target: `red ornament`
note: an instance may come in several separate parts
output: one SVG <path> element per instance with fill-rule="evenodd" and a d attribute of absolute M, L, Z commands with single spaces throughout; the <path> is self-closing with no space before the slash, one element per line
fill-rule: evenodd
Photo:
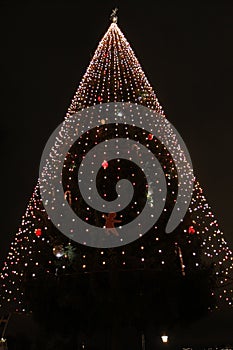
<path fill-rule="evenodd" d="M 99 102 L 100 102 L 104 99 L 100 96 L 97 97 L 99 98 L 97 98 Z"/>
<path fill-rule="evenodd" d="M 102 166 L 105 170 L 108 166 L 108 163 L 105 159 L 102 164 Z"/>
<path fill-rule="evenodd" d="M 38 228 L 34 230 L 35 235 L 38 237 L 40 237 L 42 234 L 42 230 L 39 228 Z"/>
<path fill-rule="evenodd" d="M 194 234 L 196 232 L 193 226 L 190 226 L 188 230 L 189 235 L 190 234 Z"/>
<path fill-rule="evenodd" d="M 152 140 L 153 139 L 153 135 L 150 133 L 148 136 L 148 140 Z"/>

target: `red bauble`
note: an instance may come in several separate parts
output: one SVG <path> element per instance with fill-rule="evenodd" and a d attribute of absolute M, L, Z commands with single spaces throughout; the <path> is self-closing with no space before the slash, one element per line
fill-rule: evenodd
<path fill-rule="evenodd" d="M 153 135 L 151 134 L 148 135 L 148 140 L 152 140 L 153 139 Z"/>
<path fill-rule="evenodd" d="M 42 234 L 42 230 L 39 228 L 38 228 L 34 230 L 35 235 L 38 237 L 40 237 Z"/>
<path fill-rule="evenodd" d="M 193 226 L 190 226 L 188 230 L 189 235 L 190 234 L 194 234 L 196 232 Z"/>
<path fill-rule="evenodd" d="M 97 98 L 99 102 L 100 102 L 104 99 L 100 96 L 97 97 L 99 98 Z"/>
<path fill-rule="evenodd" d="M 108 166 L 108 163 L 105 159 L 102 164 L 102 166 L 105 170 Z"/>

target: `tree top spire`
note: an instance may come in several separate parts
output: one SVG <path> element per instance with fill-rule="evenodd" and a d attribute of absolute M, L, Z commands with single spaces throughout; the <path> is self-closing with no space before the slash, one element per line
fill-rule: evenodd
<path fill-rule="evenodd" d="M 118 8 L 114 8 L 112 11 L 110 18 L 113 23 L 117 23 L 118 18 L 116 14 L 117 14 L 118 10 Z"/>

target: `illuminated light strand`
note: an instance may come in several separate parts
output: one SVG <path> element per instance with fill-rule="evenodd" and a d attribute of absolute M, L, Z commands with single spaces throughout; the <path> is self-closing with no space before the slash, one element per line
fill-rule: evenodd
<path fill-rule="evenodd" d="M 181 248 L 177 245 L 177 244 L 176 242 L 177 252 L 179 257 L 181 268 L 182 277 L 183 276 L 185 276 L 185 267 L 183 259 L 183 256 Z"/>

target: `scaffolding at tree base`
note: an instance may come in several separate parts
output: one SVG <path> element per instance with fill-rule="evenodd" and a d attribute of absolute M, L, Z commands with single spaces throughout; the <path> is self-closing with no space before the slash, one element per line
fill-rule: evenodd
<path fill-rule="evenodd" d="M 6 315 L 3 315 L 0 320 L 0 328 L 1 332 L 0 345 L 0 350 L 6 350 L 8 349 L 7 345 L 7 341 L 5 337 L 4 339 L 5 334 L 11 314 L 10 313 Z"/>

